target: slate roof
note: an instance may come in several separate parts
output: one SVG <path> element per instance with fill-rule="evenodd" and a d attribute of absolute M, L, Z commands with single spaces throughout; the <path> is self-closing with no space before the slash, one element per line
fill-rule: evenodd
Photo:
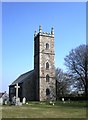
<path fill-rule="evenodd" d="M 14 85 L 18 83 L 22 83 L 23 81 L 29 77 L 32 77 L 30 76 L 34 74 L 34 70 L 30 70 L 32 71 L 29 71 L 21 75 L 13 82 L 12 83 L 10 86 Z"/>
<path fill-rule="evenodd" d="M 0 99 L 2 97 L 4 93 L 0 93 Z"/>

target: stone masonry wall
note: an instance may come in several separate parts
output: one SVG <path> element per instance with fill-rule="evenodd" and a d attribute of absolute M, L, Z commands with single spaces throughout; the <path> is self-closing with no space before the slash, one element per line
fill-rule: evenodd
<path fill-rule="evenodd" d="M 55 93 L 56 95 L 55 90 L 56 92 L 55 88 L 56 90 L 55 86 L 56 88 L 55 79 L 55 70 L 54 61 L 55 63 L 54 58 L 54 37 L 46 36 L 40 36 L 40 55 L 39 57 L 40 61 L 39 66 L 40 64 L 40 92 L 39 90 L 40 94 L 40 101 L 43 101 L 48 99 L 51 100 L 49 99 L 55 100 Z M 50 95 L 48 96 L 46 96 L 46 91 L 47 87 L 50 91 Z M 50 77 L 50 78 L 49 82 L 46 82 L 46 77 L 47 73 Z M 49 70 L 46 70 L 46 62 L 50 63 L 49 64 Z M 46 48 L 46 43 L 50 44 L 49 45 L 49 49 L 47 51 Z"/>

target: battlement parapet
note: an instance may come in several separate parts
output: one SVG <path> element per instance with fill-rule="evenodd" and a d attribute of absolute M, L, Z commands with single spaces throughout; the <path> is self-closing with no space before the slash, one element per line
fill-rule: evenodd
<path fill-rule="evenodd" d="M 39 30 L 38 34 L 35 30 L 34 37 L 36 37 L 38 35 L 42 36 L 53 37 L 54 37 L 54 28 L 51 28 L 51 33 L 46 32 L 42 32 L 42 28 L 43 27 L 39 26 Z"/>

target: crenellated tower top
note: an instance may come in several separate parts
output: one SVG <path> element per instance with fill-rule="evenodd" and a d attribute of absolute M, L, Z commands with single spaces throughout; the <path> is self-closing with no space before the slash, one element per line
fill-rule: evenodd
<path fill-rule="evenodd" d="M 37 34 L 36 30 L 34 33 L 34 37 L 36 37 L 38 35 L 45 36 L 54 37 L 54 28 L 52 26 L 51 31 L 51 33 L 47 32 L 43 32 L 42 30 L 42 26 L 40 24 L 39 28 L 39 32 Z"/>

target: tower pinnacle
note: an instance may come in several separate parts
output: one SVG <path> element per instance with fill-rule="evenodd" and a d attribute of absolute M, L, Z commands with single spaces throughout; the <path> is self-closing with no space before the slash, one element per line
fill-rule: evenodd
<path fill-rule="evenodd" d="M 54 35 L 54 28 L 52 26 L 51 30 L 51 34 Z"/>
<path fill-rule="evenodd" d="M 40 24 L 39 29 L 39 33 L 43 32 L 42 31 L 42 26 Z"/>
<path fill-rule="evenodd" d="M 36 30 L 34 33 L 34 36 L 38 35 L 37 34 Z"/>

